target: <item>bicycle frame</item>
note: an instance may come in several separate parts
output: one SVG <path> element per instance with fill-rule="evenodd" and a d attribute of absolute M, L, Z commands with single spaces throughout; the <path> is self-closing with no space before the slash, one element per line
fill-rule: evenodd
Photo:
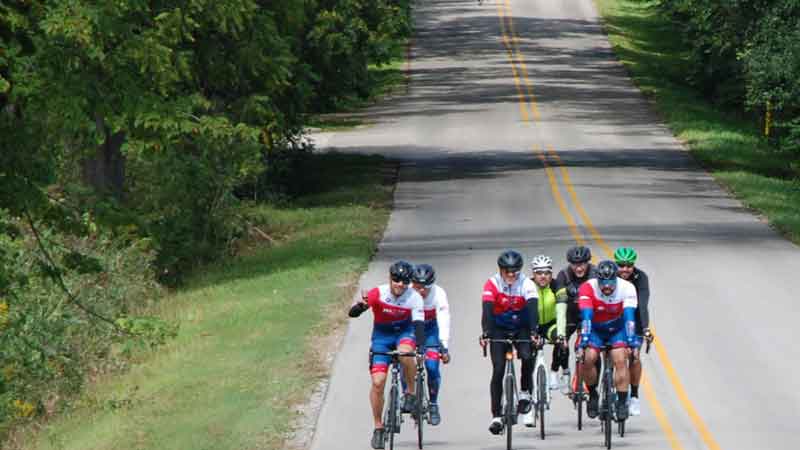
<path fill-rule="evenodd" d="M 391 375 L 389 401 L 389 405 L 384 407 L 384 427 L 388 427 L 388 432 L 384 434 L 385 440 L 389 442 L 389 449 L 394 450 L 394 435 L 400 432 L 400 427 L 403 422 L 403 419 L 400 407 L 400 401 L 401 387 L 400 378 L 402 370 L 402 366 L 400 362 L 400 357 L 417 357 L 416 352 L 400 352 L 396 350 L 388 352 L 371 352 L 370 361 L 374 355 L 382 355 L 390 357 Z M 417 360 L 417 369 L 420 365 Z"/>

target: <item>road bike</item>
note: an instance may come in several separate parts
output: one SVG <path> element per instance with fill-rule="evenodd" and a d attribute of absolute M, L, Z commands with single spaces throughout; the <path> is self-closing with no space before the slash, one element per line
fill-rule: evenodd
<path fill-rule="evenodd" d="M 402 373 L 402 366 L 400 362 L 400 357 L 415 357 L 417 364 L 417 377 L 419 377 L 419 368 L 421 365 L 419 361 L 419 355 L 415 352 L 402 352 L 395 350 L 387 352 L 371 352 L 371 355 L 381 355 L 390 357 L 391 375 L 389 401 L 388 406 L 385 410 L 384 415 L 384 425 L 388 432 L 384 433 L 384 438 L 389 444 L 389 450 L 394 450 L 394 435 L 399 433 L 403 419 L 400 404 L 400 394 L 402 391 L 400 377 Z M 421 449 L 421 437 L 422 435 L 420 430 L 419 435 Z M 421 404 L 418 400 L 417 405 Z M 418 417 L 422 417 L 421 413 Z"/>
<path fill-rule="evenodd" d="M 533 424 L 539 423 L 540 439 L 545 440 L 545 411 L 550 409 L 551 397 L 548 374 L 548 370 L 544 356 L 544 338 L 536 348 L 537 354 L 536 361 L 534 367 L 533 407 L 534 419 Z"/>
<path fill-rule="evenodd" d="M 416 402 L 414 412 L 412 415 L 415 421 L 417 429 L 418 447 L 421 450 L 423 447 L 423 433 L 424 423 L 430 423 L 429 409 L 428 388 L 426 382 L 426 370 L 424 364 L 420 363 L 420 359 L 417 359 L 415 382 Z"/>
<path fill-rule="evenodd" d="M 577 429 L 582 430 L 583 409 L 585 404 L 588 399 L 588 393 L 585 388 L 583 377 L 583 351 L 575 351 L 575 372 L 574 377 L 570 383 L 570 388 L 567 395 L 572 401 L 577 414 Z"/>
<path fill-rule="evenodd" d="M 521 339 L 516 339 L 509 337 L 502 339 L 482 339 L 483 342 L 490 343 L 501 343 L 506 344 L 505 361 L 505 374 L 503 380 L 503 393 L 501 407 L 503 414 L 504 430 L 506 437 L 507 450 L 512 450 L 512 428 L 517 422 L 517 404 L 519 397 L 514 366 L 514 360 L 516 356 L 516 352 L 514 348 L 514 344 L 521 343 L 531 343 L 531 340 Z M 482 345 L 483 349 L 483 356 L 487 357 L 487 350 L 486 345 Z"/>
<path fill-rule="evenodd" d="M 618 432 L 620 437 L 624 437 L 625 429 L 625 420 L 617 420 L 616 404 L 617 396 L 616 388 L 614 382 L 614 369 L 611 354 L 613 347 L 609 345 L 605 345 L 601 350 L 602 354 L 602 367 L 601 390 L 599 417 L 601 421 L 601 427 L 604 433 L 604 443 L 607 449 L 611 449 L 612 441 L 612 421 L 616 421 L 618 426 Z"/>

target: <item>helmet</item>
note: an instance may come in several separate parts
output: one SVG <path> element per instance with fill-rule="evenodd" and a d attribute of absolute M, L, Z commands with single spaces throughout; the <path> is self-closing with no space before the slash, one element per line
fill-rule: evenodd
<path fill-rule="evenodd" d="M 518 252 L 514 250 L 506 250 L 498 256 L 497 263 L 499 268 L 513 271 L 517 271 L 521 270 L 524 264 L 522 255 Z"/>
<path fill-rule="evenodd" d="M 566 257 L 567 261 L 572 264 L 588 262 L 591 258 L 591 252 L 589 248 L 585 246 L 574 246 L 567 250 Z"/>
<path fill-rule="evenodd" d="M 536 255 L 531 262 L 531 267 L 534 272 L 539 271 L 547 270 L 552 272 L 552 259 L 545 255 Z"/>
<path fill-rule="evenodd" d="M 617 271 L 618 267 L 613 261 L 609 260 L 604 260 L 599 263 L 597 267 L 597 273 L 598 283 L 601 285 L 612 285 L 616 283 L 617 275 Z"/>
<path fill-rule="evenodd" d="M 633 248 L 629 247 L 621 247 L 617 248 L 614 254 L 614 259 L 616 263 L 620 265 L 625 264 L 630 265 L 634 265 L 636 261 L 638 256 L 636 252 Z"/>
<path fill-rule="evenodd" d="M 414 267 L 411 278 L 413 282 L 421 284 L 427 286 L 433 285 L 436 279 L 435 269 L 430 264 L 419 264 Z"/>
<path fill-rule="evenodd" d="M 410 283 L 413 269 L 413 267 L 411 264 L 405 261 L 401 260 L 396 262 L 390 266 L 389 273 L 393 280 L 398 281 L 402 281 L 406 283 Z"/>

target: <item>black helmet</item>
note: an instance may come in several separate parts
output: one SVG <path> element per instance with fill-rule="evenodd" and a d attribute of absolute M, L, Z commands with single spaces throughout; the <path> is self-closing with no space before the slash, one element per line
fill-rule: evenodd
<path fill-rule="evenodd" d="M 435 270 L 431 265 L 427 264 L 419 264 L 414 267 L 412 274 L 412 281 L 424 285 L 429 286 L 435 283 L 436 277 Z"/>
<path fill-rule="evenodd" d="M 402 281 L 406 283 L 410 283 L 413 270 L 413 266 L 409 263 L 405 261 L 401 260 L 396 262 L 390 267 L 389 272 L 392 279 L 396 281 Z"/>
<path fill-rule="evenodd" d="M 599 263 L 596 270 L 598 280 L 602 282 L 603 281 L 609 281 L 616 280 L 618 267 L 613 261 L 609 260 L 604 260 Z"/>
<path fill-rule="evenodd" d="M 569 263 L 575 264 L 587 262 L 591 259 L 591 252 L 589 248 L 585 246 L 577 246 L 569 248 L 566 254 L 566 258 Z"/>
<path fill-rule="evenodd" d="M 524 264 L 522 255 L 518 252 L 514 250 L 505 250 L 498 258 L 497 263 L 499 268 L 507 270 L 516 271 L 520 271 Z"/>

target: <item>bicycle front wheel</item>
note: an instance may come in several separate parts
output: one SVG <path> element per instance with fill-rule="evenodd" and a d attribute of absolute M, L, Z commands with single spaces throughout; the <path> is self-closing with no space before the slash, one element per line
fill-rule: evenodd
<path fill-rule="evenodd" d="M 399 402 L 399 394 L 397 385 L 393 385 L 390 390 L 389 413 L 389 450 L 394 450 L 394 436 L 396 432 L 399 432 L 399 422 L 398 420 L 399 416 L 398 412 Z"/>
<path fill-rule="evenodd" d="M 507 442 L 507 450 L 512 450 L 512 427 L 515 420 L 515 412 L 514 397 L 515 385 L 513 377 L 507 376 L 504 388 L 506 401 L 504 414 L 505 416 L 506 438 Z"/>
<path fill-rule="evenodd" d="M 548 393 L 547 376 L 546 370 L 543 365 L 538 367 L 537 374 L 538 398 L 536 406 L 538 415 L 540 430 L 540 437 L 543 441 L 545 438 L 545 417 L 546 401 Z"/>
<path fill-rule="evenodd" d="M 609 370 L 605 370 L 603 380 L 603 400 L 601 409 L 604 411 L 603 421 L 604 425 L 605 445 L 607 450 L 611 450 L 612 428 L 612 418 L 613 414 L 612 405 L 613 399 L 611 393 L 611 388 L 612 378 Z"/>
<path fill-rule="evenodd" d="M 416 395 L 417 399 L 415 409 L 418 439 L 418 448 L 423 449 L 423 434 L 424 416 L 425 412 L 424 408 L 425 390 L 425 379 L 423 373 L 418 373 L 416 377 Z"/>
<path fill-rule="evenodd" d="M 576 399 L 577 419 L 577 429 L 582 431 L 582 418 L 584 395 L 583 386 L 582 369 L 582 365 L 578 364 L 576 367 L 576 383 L 575 390 L 574 394 Z"/>

